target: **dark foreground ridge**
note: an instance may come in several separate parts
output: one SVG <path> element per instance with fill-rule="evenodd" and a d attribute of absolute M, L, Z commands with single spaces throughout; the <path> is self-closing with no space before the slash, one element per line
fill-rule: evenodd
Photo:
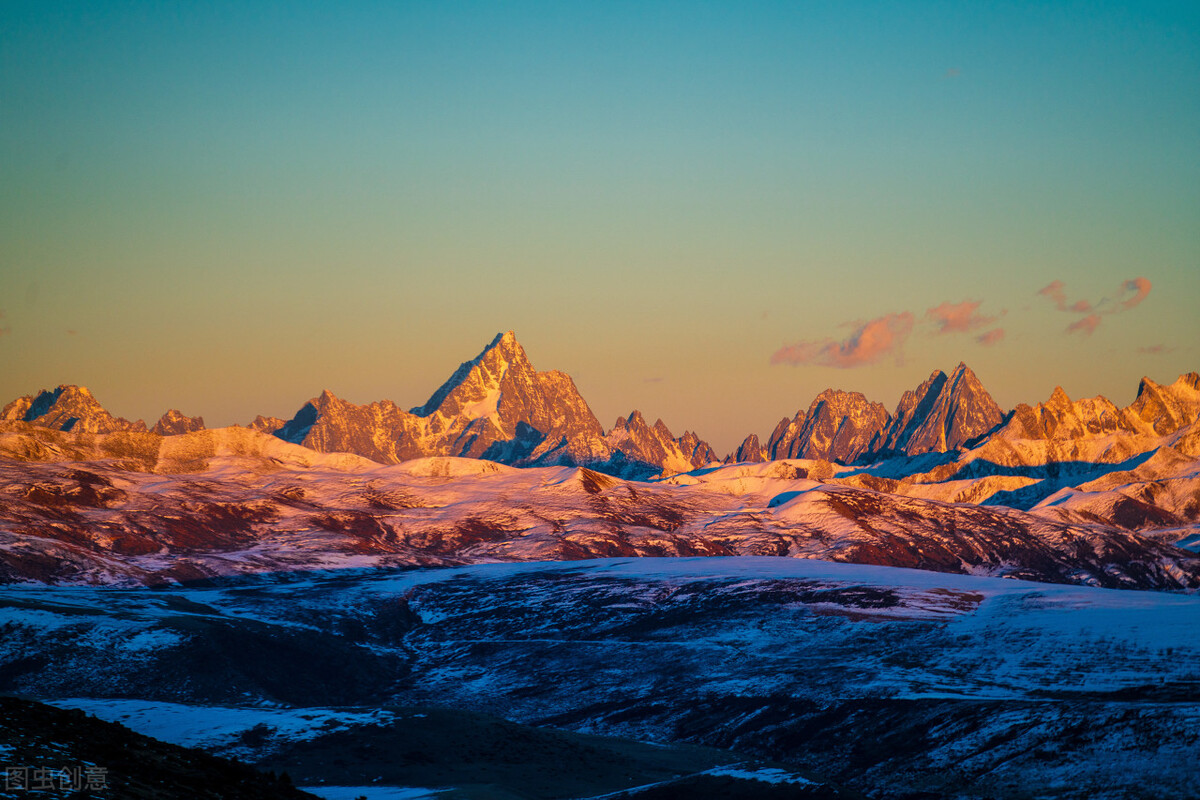
<path fill-rule="evenodd" d="M 79 710 L 63 709 L 26 699 L 0 696 L 0 743 L 6 747 L 3 761 L 6 772 L 0 788 L 0 798 L 82 797 L 160 800 L 193 800 L 225 798 L 252 800 L 300 800 L 317 797 L 294 787 L 289 776 L 262 772 L 248 765 L 199 750 L 165 743 L 132 731 L 120 724 L 99 720 Z"/>

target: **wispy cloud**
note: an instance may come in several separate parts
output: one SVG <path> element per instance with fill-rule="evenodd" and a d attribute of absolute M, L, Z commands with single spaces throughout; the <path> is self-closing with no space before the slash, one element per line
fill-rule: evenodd
<path fill-rule="evenodd" d="M 959 303 L 953 303 L 945 302 L 926 311 L 925 318 L 932 321 L 938 327 L 936 334 L 957 333 L 963 333 L 983 327 L 995 321 L 998 317 L 992 316 L 986 316 L 976 313 L 982 301 L 965 300 Z"/>
<path fill-rule="evenodd" d="M 1095 303 L 1080 299 L 1071 304 L 1067 299 L 1065 282 L 1056 279 L 1036 293 L 1040 296 L 1044 296 L 1051 300 L 1059 311 L 1062 311 L 1086 315 L 1068 325 L 1066 329 L 1067 333 L 1081 332 L 1090 335 L 1099 327 L 1102 321 L 1101 315 L 1112 315 L 1134 308 L 1147 297 L 1152 287 L 1151 283 L 1147 278 L 1140 276 L 1123 282 L 1120 286 L 1115 299 L 1106 297 Z"/>
<path fill-rule="evenodd" d="M 1055 304 L 1058 310 L 1063 311 L 1067 310 L 1067 303 L 1065 291 L 1065 283 L 1060 280 L 1057 279 L 1037 292 L 1038 296 L 1045 296 L 1051 299 Z"/>
<path fill-rule="evenodd" d="M 1152 355 L 1162 355 L 1171 353 L 1178 349 L 1177 347 L 1169 347 L 1161 343 L 1153 345 L 1138 347 L 1137 352 L 1141 354 Z"/>
<path fill-rule="evenodd" d="M 902 346 L 912 330 L 915 319 L 912 313 L 908 311 L 886 315 L 869 321 L 858 321 L 850 324 L 856 326 L 854 332 L 846 339 L 839 341 L 829 338 L 821 340 L 805 341 L 783 346 L 770 357 L 771 364 L 814 365 L 842 368 L 852 368 L 875 363 L 889 355 L 895 354 L 898 360 L 901 356 Z"/>
<path fill-rule="evenodd" d="M 985 346 L 991 346 L 1001 341 L 1005 336 L 1005 330 L 1001 328 L 994 328 L 976 337 L 977 342 Z"/>
<path fill-rule="evenodd" d="M 1118 310 L 1125 310 L 1132 309 L 1143 301 L 1150 292 L 1152 284 L 1148 279 L 1140 276 L 1125 282 L 1122 286 L 1119 297 L 1128 295 L 1132 292 L 1133 296 L 1118 300 Z M 1110 313 L 1116 313 L 1116 309 Z"/>
<path fill-rule="evenodd" d="M 1092 313 L 1068 325 L 1066 332 L 1071 333 L 1079 332 L 1090 335 L 1098 328 L 1101 322 L 1101 316 L 1096 313 Z"/>

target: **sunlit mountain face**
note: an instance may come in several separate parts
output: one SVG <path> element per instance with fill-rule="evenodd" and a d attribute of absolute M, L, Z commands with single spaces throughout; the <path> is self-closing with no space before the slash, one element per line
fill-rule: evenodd
<path fill-rule="evenodd" d="M 860 394 L 829 389 L 780 422 L 765 444 L 753 435 L 723 459 L 694 432 L 679 436 L 635 410 L 606 430 L 567 374 L 537 371 L 511 331 L 459 366 L 425 404 L 407 411 L 386 400 L 360 406 L 323 392 L 285 420 L 260 415 L 250 425 L 214 429 L 172 408 L 152 426 L 112 416 L 86 388 L 68 385 L 12 400 L 0 413 L 0 690 L 124 724 L 106 734 L 224 782 L 243 769 L 268 777 L 262 796 L 292 796 L 294 782 L 321 796 L 455 787 L 466 796 L 565 797 L 852 797 L 1031 796 L 1051 785 L 1059 798 L 1161 796 L 1191 784 L 1200 702 L 1195 630 L 1200 621 L 1200 376 L 1192 372 L 1167 385 L 1144 379 L 1127 408 L 1100 397 L 1073 401 L 1059 388 L 1047 401 L 1003 411 L 967 365 L 934 373 L 889 410 Z M 0 720 L 0 731 L 29 753 L 68 752 L 95 761 L 84 719 L 23 705 L 58 732 L 48 737 Z M 131 780 L 129 762 L 114 760 L 114 781 Z"/>

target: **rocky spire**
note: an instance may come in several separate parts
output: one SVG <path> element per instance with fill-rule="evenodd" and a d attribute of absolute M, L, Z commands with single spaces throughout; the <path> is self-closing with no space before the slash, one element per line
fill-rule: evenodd
<path fill-rule="evenodd" d="M 887 452 L 915 455 L 930 452 L 944 452 L 958 448 L 993 429 L 1004 420 L 1004 414 L 970 368 L 961 362 L 950 375 L 937 370 L 914 391 L 906 391 L 899 402 L 881 449 Z"/>

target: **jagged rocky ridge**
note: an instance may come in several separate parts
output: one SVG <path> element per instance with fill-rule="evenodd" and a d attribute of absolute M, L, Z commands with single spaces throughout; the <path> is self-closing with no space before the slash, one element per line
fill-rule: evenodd
<path fill-rule="evenodd" d="M 605 432 L 569 376 L 557 371 L 537 372 L 511 331 L 499 335 L 475 358 L 462 364 L 424 405 L 406 411 L 387 399 L 359 406 L 326 391 L 309 401 L 289 420 L 259 416 L 248 427 L 318 451 L 353 453 L 383 464 L 434 456 L 482 458 L 518 466 L 580 465 L 630 479 L 678 473 L 717 463 L 720 459 L 708 444 L 690 430 L 677 438 L 661 419 L 650 425 L 636 409 Z M 1006 442 L 1049 441 L 1042 463 L 1092 458 L 1073 444 L 1089 437 L 1120 434 L 1110 456 L 1124 448 L 1128 455 L 1154 449 L 1155 441 L 1197 419 L 1200 377 L 1193 373 L 1166 387 L 1144 378 L 1134 403 L 1122 410 L 1103 397 L 1072 403 L 1059 388 L 1045 404 L 1022 405 L 1005 415 L 972 371 L 961 362 L 949 376 L 938 370 L 913 391 L 905 392 L 894 413 L 856 392 L 827 389 L 793 417 L 781 420 L 764 446 L 753 433 L 723 463 L 800 458 L 847 464 L 868 464 L 927 455 L 1003 450 Z M 115 417 L 104 410 L 85 387 L 62 386 L 15 400 L 0 411 L 0 420 L 33 424 L 78 433 L 145 432 L 145 424 Z M 163 415 L 150 432 L 166 436 L 204 430 L 203 420 L 172 409 Z"/>
<path fill-rule="evenodd" d="M 534 368 L 512 331 L 497 336 L 475 359 L 463 363 L 424 405 L 405 411 L 388 400 L 362 407 L 342 400 L 327 391 L 307 404 L 293 418 L 273 432 L 279 438 L 324 452 L 352 452 L 382 463 L 397 463 L 416 458 L 439 456 L 480 458 L 516 466 L 586 465 L 626 477 L 640 477 L 691 470 L 717 460 L 710 446 L 689 431 L 677 439 L 661 420 L 649 427 L 637 410 L 627 419 L 621 417 L 607 435 L 570 377 L 559 371 L 539 372 Z"/>
<path fill-rule="evenodd" d="M 950 376 L 937 372 L 902 399 L 894 416 L 860 394 L 828 389 L 792 419 L 782 421 L 765 447 L 751 436 L 726 463 L 790 459 L 801 476 L 828 484 L 934 502 L 1009 507 L 1061 523 L 1133 531 L 1167 544 L 1200 541 L 1200 471 L 1196 424 L 1200 411 L 1200 376 L 1192 372 L 1165 386 L 1144 378 L 1136 400 L 1123 410 L 1104 398 L 1072 401 L 1058 388 L 1046 402 L 1001 415 L 972 372 L 962 363 Z M 39 494 L 30 462 L 98 461 L 162 475 L 203 473 L 232 459 L 249 459 L 248 481 L 285 463 L 296 469 L 368 470 L 374 466 L 449 455 L 528 467 L 580 465 L 625 478 L 679 475 L 670 482 L 688 484 L 687 472 L 717 463 L 712 448 L 689 431 L 677 439 L 661 419 L 650 426 L 637 410 L 605 433 L 567 375 L 535 371 L 511 332 L 498 336 L 478 357 L 463 364 L 426 404 L 406 412 L 387 400 L 360 407 L 326 392 L 303 407 L 290 421 L 259 416 L 249 427 L 204 431 L 203 421 L 171 410 L 152 429 L 109 415 L 86 389 L 68 386 L 15 400 L 0 413 L 3 457 L 18 460 L 7 493 L 57 502 Z M 609 553 L 605 548 L 576 550 L 571 539 L 547 558 Z M 694 531 L 671 545 L 678 554 L 697 546 Z M 49 513 L 35 501 L 27 512 L 35 523 Z M 610 552 L 651 553 L 655 550 L 617 544 Z M 910 563 L 893 548 L 885 556 L 894 563 Z M 217 541 L 224 517 L 209 517 Z M 455 553 L 468 561 L 478 553 Z"/>
<path fill-rule="evenodd" d="M 894 414 L 889 414 L 882 404 L 869 401 L 862 393 L 830 389 L 819 394 L 808 408 L 780 421 L 764 447 L 758 444 L 758 437 L 753 434 L 744 441 L 730 461 L 763 461 L 787 458 L 815 458 L 846 464 L 858 461 L 865 462 L 898 455 L 912 456 L 957 450 L 997 428 L 1005 420 L 1005 415 L 969 367 L 961 362 L 950 375 L 937 370 L 915 390 L 904 393 Z"/>
<path fill-rule="evenodd" d="M 0 420 L 29 422 L 40 426 L 79 433 L 111 433 L 119 431 L 146 431 L 146 425 L 141 419 L 134 422 L 121 418 L 115 417 L 105 410 L 86 387 L 64 385 L 52 390 L 44 390 L 35 395 L 23 396 L 7 404 L 0 412 Z"/>

